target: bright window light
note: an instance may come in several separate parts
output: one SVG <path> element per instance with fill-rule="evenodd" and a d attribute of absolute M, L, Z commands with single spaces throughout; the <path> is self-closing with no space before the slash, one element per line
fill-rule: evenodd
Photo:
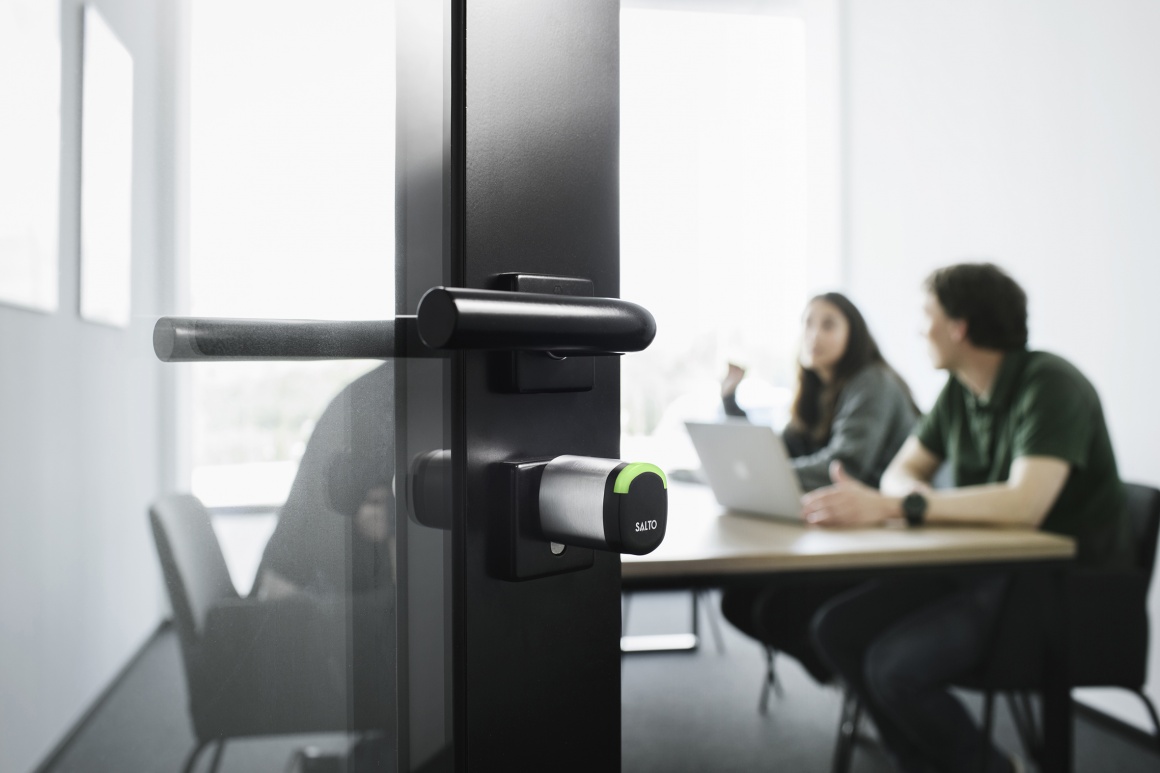
<path fill-rule="evenodd" d="M 61 88 L 60 3 L 37 0 L 0 0 L 0 302 L 52 312 L 58 307 L 58 255 L 61 118 L 60 114 Z"/>
<path fill-rule="evenodd" d="M 393 4 L 372 0 L 338 0 L 323 7 L 300 0 L 198 0 L 190 5 L 190 267 L 191 313 L 204 316 L 329 319 L 380 319 L 394 316 L 395 61 Z M 332 363 L 209 363 L 192 366 L 193 492 L 211 505 L 278 504 L 284 500 L 315 419 L 341 387 L 377 363 L 340 362 Z"/>
<path fill-rule="evenodd" d="M 802 309 L 807 298 L 807 128 L 805 24 L 800 18 L 627 7 L 621 13 L 621 295 L 651 310 L 658 322 L 657 340 L 643 353 L 624 358 L 622 374 L 624 453 L 648 446 L 654 453 L 685 455 L 667 460 L 671 466 L 696 466 L 681 423 L 685 419 L 713 419 L 719 416 L 719 384 L 728 361 L 744 365 L 750 373 L 738 398 L 775 422 L 788 407 Z M 664 443 L 641 444 L 641 436 L 666 439 Z"/>

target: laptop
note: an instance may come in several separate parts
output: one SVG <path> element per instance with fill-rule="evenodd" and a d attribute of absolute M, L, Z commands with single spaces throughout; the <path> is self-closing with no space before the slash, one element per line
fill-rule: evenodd
<path fill-rule="evenodd" d="M 781 438 L 769 427 L 744 422 L 704 423 L 687 421 L 685 425 L 698 455 L 707 480 L 718 502 L 730 511 L 800 522 L 802 490 Z"/>

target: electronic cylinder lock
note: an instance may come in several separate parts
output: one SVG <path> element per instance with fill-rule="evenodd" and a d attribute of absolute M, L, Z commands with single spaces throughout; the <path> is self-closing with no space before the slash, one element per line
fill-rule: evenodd
<path fill-rule="evenodd" d="M 495 573 L 505 579 L 521 580 L 579 570 L 593 565 L 595 551 L 643 555 L 654 551 L 664 539 L 667 525 L 667 478 L 658 466 L 647 463 L 568 455 L 548 460 L 500 463 L 497 470 L 507 474 L 508 517 L 493 524 L 488 536 Z M 444 449 L 418 455 L 413 461 L 406 488 L 408 509 L 415 521 L 424 526 L 446 530 L 452 529 L 451 454 Z"/>
<path fill-rule="evenodd" d="M 667 481 L 663 472 L 653 464 L 567 455 L 557 457 L 545 465 L 539 488 L 538 503 L 540 528 L 545 538 L 557 543 L 638 555 L 650 553 L 660 544 L 665 535 L 667 514 Z"/>
<path fill-rule="evenodd" d="M 549 460 L 506 463 L 512 507 L 510 521 L 494 531 L 496 572 L 507 579 L 521 580 L 579 570 L 593 565 L 596 551 L 644 555 L 659 547 L 665 535 L 667 523 L 667 480 L 662 470 L 653 464 L 610 459 L 565 455 Z"/>

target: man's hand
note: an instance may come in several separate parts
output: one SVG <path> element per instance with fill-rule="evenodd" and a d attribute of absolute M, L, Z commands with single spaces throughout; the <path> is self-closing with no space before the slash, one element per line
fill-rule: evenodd
<path fill-rule="evenodd" d="M 897 501 L 884 496 L 874 489 L 854 479 L 845 472 L 840 462 L 835 460 L 831 464 L 829 470 L 833 485 L 806 494 L 802 500 L 803 508 L 802 517 L 808 524 L 830 527 L 847 527 L 876 525 L 898 515 Z"/>

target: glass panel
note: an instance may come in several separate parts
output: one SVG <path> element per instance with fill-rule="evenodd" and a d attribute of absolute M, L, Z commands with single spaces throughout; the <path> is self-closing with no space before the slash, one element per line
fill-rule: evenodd
<path fill-rule="evenodd" d="M 101 0 L 100 14 L 131 60 L 133 89 L 132 154 L 131 312 L 127 327 L 85 324 L 78 316 L 81 182 L 80 129 L 92 112 L 82 96 L 83 16 L 72 4 L 0 0 L 0 200 L 0 336 L 4 351 L 0 507 L 0 771 L 389 771 L 437 768 L 450 757 L 450 659 L 447 507 L 445 361 L 159 363 L 149 347 L 157 316 L 378 320 L 414 312 L 421 291 L 445 282 L 449 3 L 426 0 L 339 0 L 324 4 L 287 0 Z M 55 309 L 57 284 L 73 298 L 70 314 L 31 314 L 10 304 Z M 410 508 L 412 478 L 421 471 L 423 515 Z M 26 125 L 10 128 L 8 104 L 28 112 Z M 57 232 L 71 253 L 57 262 Z"/>
<path fill-rule="evenodd" d="M 394 203 L 395 97 L 394 10 L 391 4 L 364 0 L 344 0 L 325 9 L 303 2 L 201 0 L 191 5 L 190 90 L 190 312 L 195 316 L 335 319 L 380 319 L 391 316 L 394 280 Z M 191 373 L 193 398 L 193 492 L 214 506 L 267 506 L 284 501 L 313 425 L 327 399 L 371 366 L 368 362 L 240 364 L 225 362 L 200 365 Z"/>
<path fill-rule="evenodd" d="M 446 757 L 449 737 L 445 696 L 450 652 L 444 649 L 444 530 L 407 519 L 413 461 L 443 447 L 443 362 L 339 362 L 196 363 L 185 367 L 190 379 L 191 491 L 207 510 L 222 561 L 209 553 L 182 562 L 178 548 L 166 553 L 166 540 L 183 538 L 177 515 L 159 511 L 154 518 L 189 695 L 189 717 L 197 741 L 239 736 L 261 739 L 232 741 L 220 770 L 395 770 Z M 414 153 L 441 161 L 422 173 L 442 186 L 444 13 L 438 3 L 419 14 L 377 0 L 342 0 L 325 8 L 300 2 L 200 0 L 190 10 L 190 297 L 193 316 L 381 320 L 395 315 L 398 276 L 434 271 L 433 284 L 442 282 L 443 252 L 396 251 L 396 233 L 443 243 L 442 195 L 433 212 L 395 197 L 415 168 Z M 185 616 L 178 588 L 224 564 L 231 582 Z M 396 138 L 396 130 L 424 122 L 435 127 L 419 144 Z M 396 85 L 397 70 L 420 82 Z M 395 212 L 405 212 L 405 228 L 396 228 Z M 407 51 L 397 51 L 396 38 L 407 38 Z M 425 399 L 408 399 L 416 387 Z"/>

